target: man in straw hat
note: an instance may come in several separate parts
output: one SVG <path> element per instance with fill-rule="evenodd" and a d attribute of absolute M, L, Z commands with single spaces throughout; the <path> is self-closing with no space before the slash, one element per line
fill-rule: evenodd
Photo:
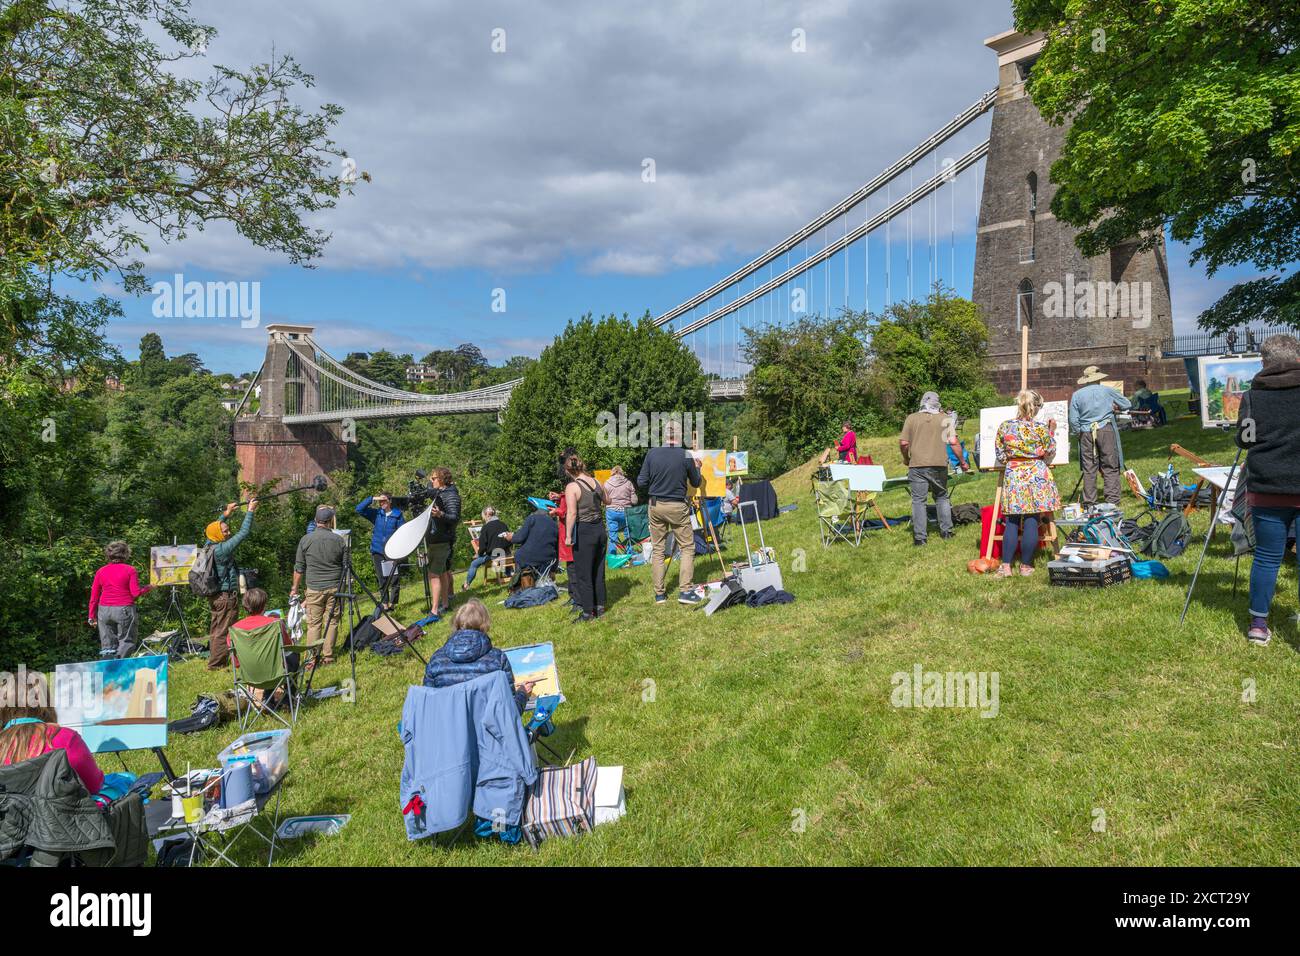
<path fill-rule="evenodd" d="M 1115 414 L 1116 410 L 1128 410 L 1131 406 L 1129 400 L 1116 390 L 1101 383 L 1108 377 L 1095 365 L 1089 365 L 1076 383 L 1081 387 L 1073 394 L 1069 406 L 1069 424 L 1071 432 L 1079 436 L 1082 477 L 1082 503 L 1086 508 L 1097 502 L 1097 474 L 1101 471 L 1105 500 L 1117 506 L 1121 501 L 1122 453 Z"/>

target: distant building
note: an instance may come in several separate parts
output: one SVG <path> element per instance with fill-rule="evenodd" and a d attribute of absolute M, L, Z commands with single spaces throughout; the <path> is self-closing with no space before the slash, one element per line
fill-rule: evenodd
<path fill-rule="evenodd" d="M 405 372 L 406 381 L 416 384 L 435 382 L 442 378 L 442 371 L 432 366 L 422 363 L 416 363 L 407 366 Z"/>

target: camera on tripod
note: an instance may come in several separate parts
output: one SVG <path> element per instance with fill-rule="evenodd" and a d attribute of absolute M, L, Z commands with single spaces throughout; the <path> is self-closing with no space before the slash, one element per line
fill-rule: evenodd
<path fill-rule="evenodd" d="M 395 496 L 392 500 L 393 505 L 405 509 L 418 509 L 435 500 L 438 494 L 437 490 L 428 484 L 427 472 L 418 468 L 414 473 L 415 477 L 408 481 L 407 495 Z"/>

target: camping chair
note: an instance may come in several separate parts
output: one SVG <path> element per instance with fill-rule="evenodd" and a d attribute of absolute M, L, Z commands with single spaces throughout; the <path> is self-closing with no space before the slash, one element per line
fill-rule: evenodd
<path fill-rule="evenodd" d="M 842 479 L 837 481 L 814 481 L 813 488 L 818 513 L 820 537 L 823 547 L 827 548 L 836 540 L 842 540 L 856 547 L 860 545 L 865 511 L 863 504 L 850 492 L 847 480 Z"/>
<path fill-rule="evenodd" d="M 627 525 L 627 538 L 630 551 L 636 551 L 642 542 L 650 537 L 648 510 L 648 504 L 641 504 L 624 509 L 625 518 Z"/>
<path fill-rule="evenodd" d="M 297 679 L 305 672 L 307 652 L 319 649 L 319 645 L 285 645 L 282 640 L 281 621 L 277 620 L 255 629 L 247 630 L 235 627 L 230 628 L 231 652 L 230 658 L 234 682 L 234 695 L 241 732 L 248 730 L 259 712 L 275 718 L 289 728 L 296 722 L 303 695 Z M 290 711 L 290 720 L 269 705 L 273 694 L 282 688 Z M 288 654 L 297 652 L 300 656 L 298 671 L 289 671 Z M 263 692 L 260 701 L 255 691 Z"/>

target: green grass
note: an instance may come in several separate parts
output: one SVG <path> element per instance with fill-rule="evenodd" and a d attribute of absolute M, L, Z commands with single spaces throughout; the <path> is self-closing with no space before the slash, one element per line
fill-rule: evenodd
<path fill-rule="evenodd" d="M 284 865 L 676 864 L 1285 865 L 1298 861 L 1300 786 L 1295 775 L 1300 682 L 1294 564 L 1284 569 L 1274 612 L 1275 640 L 1267 649 L 1249 647 L 1242 636 L 1247 560 L 1237 600 L 1227 534 L 1216 535 L 1185 626 L 1177 618 L 1201 543 L 1170 562 L 1170 580 L 1135 582 L 1101 592 L 1049 588 L 1044 571 L 1023 581 L 969 575 L 964 566 L 977 552 L 978 528 L 962 527 L 954 540 L 914 550 L 907 530 L 871 533 L 862 547 L 820 547 L 805 468 L 778 481 L 780 500 L 800 508 L 764 526 L 797 603 L 762 609 L 731 609 L 709 618 L 677 605 L 654 608 L 646 568 L 609 574 L 610 610 L 603 622 L 575 628 L 561 606 L 508 612 L 500 588 L 484 592 L 493 613 L 493 638 L 500 646 L 554 640 L 566 697 L 553 747 L 625 767 L 628 817 L 580 839 L 551 841 L 538 852 L 462 840 L 453 846 L 407 843 L 397 807 L 402 751 L 394 730 L 408 685 L 419 681 L 423 669 L 413 657 L 359 659 L 357 703 L 329 700 L 309 706 L 293 734 L 285 814 L 352 813 L 352 824 L 338 835 L 290 842 L 277 860 Z M 918 663 L 928 670 L 995 671 L 1000 674 L 1000 713 L 990 720 L 971 710 L 891 707 L 891 675 Z M 1144 479 L 1166 465 L 1168 444 L 1176 441 L 1220 464 L 1232 461 L 1230 440 L 1184 418 L 1163 429 L 1123 435 L 1127 459 Z M 194 661 L 173 667 L 169 695 L 173 719 L 185 712 L 196 694 L 227 689 L 229 681 Z M 167 753 L 175 765 L 208 766 L 236 732 L 229 723 L 194 736 L 173 736 Z M 862 443 L 893 475 L 901 469 L 895 441 L 886 437 Z M 988 475 L 957 490 L 955 501 L 991 502 L 995 479 Z M 907 513 L 905 490 L 884 496 L 888 515 Z M 402 618 L 415 620 L 418 587 L 406 587 Z M 420 644 L 427 656 L 447 635 L 437 624 Z M 697 580 L 717 576 L 716 560 L 697 562 Z M 807 573 L 790 571 L 795 548 L 807 551 Z M 1064 494 L 1075 485 L 1076 466 L 1057 472 Z M 346 664 L 321 672 L 324 684 L 346 677 Z M 1105 811 L 1105 832 L 1094 832 L 1094 807 Z M 1254 681 L 1256 700 L 1243 702 L 1243 681 Z M 1192 528 L 1202 536 L 1208 519 L 1198 512 Z M 647 681 L 654 681 L 654 701 L 642 700 Z M 1126 490 L 1126 511 L 1139 506 Z"/>

